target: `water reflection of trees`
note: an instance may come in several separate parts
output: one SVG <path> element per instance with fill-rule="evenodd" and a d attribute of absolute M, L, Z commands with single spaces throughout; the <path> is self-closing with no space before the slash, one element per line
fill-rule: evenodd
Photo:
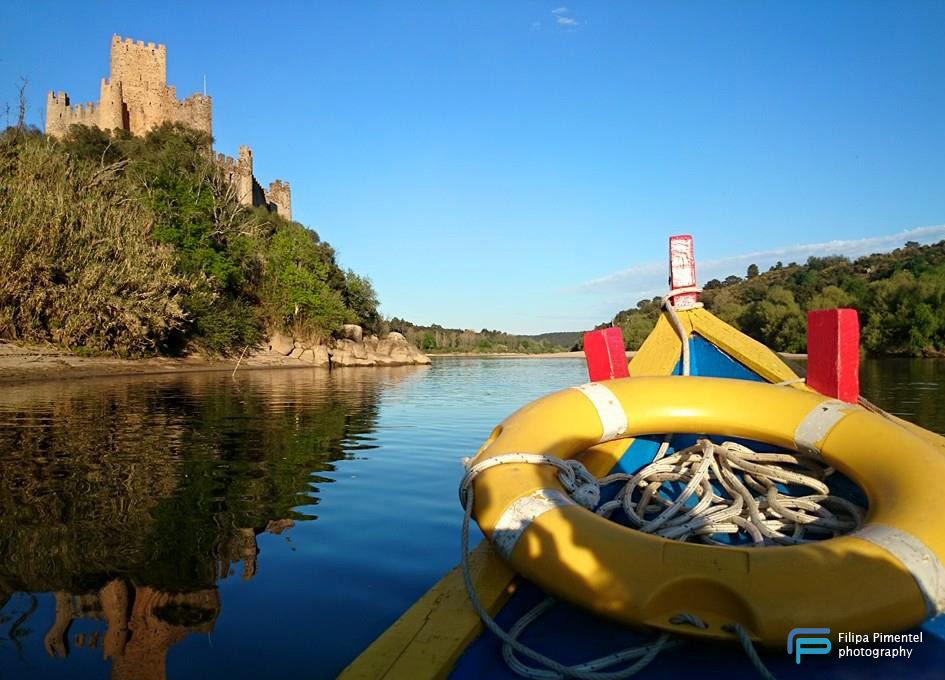
<path fill-rule="evenodd" d="M 940 359 L 919 359 L 891 358 L 878 360 L 865 360 L 860 367 L 860 389 L 862 394 L 885 410 L 905 418 L 925 428 L 945 435 L 945 411 L 942 407 L 940 395 L 945 384 L 945 363 Z"/>
<path fill-rule="evenodd" d="M 0 611 L 13 592 L 55 592 L 55 623 L 45 634 L 45 647 L 49 654 L 65 656 L 70 650 L 69 626 L 77 618 L 101 620 L 105 633 L 70 641 L 79 646 L 101 647 L 104 657 L 112 659 L 113 678 L 163 678 L 167 649 L 190 632 L 211 630 L 220 608 L 215 582 L 238 571 L 248 580 L 257 572 L 257 534 L 282 532 L 299 520 L 313 519 L 313 482 L 330 481 L 318 476 L 353 449 L 360 449 L 375 427 L 380 383 L 400 380 L 412 369 L 393 369 L 374 372 L 337 372 L 334 376 L 286 371 L 248 374 L 235 384 L 216 376 L 53 384 L 12 389 L 0 398 Z M 7 622 L 21 632 L 28 629 L 23 621 Z"/>

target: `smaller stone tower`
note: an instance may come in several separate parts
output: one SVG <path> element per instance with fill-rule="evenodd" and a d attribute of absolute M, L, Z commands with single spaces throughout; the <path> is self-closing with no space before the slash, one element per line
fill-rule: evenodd
<path fill-rule="evenodd" d="M 124 103 L 122 92 L 122 82 L 103 78 L 100 84 L 99 117 L 98 124 L 103 130 L 114 129 L 128 129 L 129 124 L 128 111 Z"/>
<path fill-rule="evenodd" d="M 278 215 L 288 220 L 292 220 L 291 211 L 291 192 L 289 182 L 278 179 L 269 184 L 269 188 L 265 193 L 266 202 L 270 205 L 270 210 L 274 209 Z"/>
<path fill-rule="evenodd" d="M 236 178 L 238 183 L 237 186 L 238 197 L 241 204 L 250 206 L 254 205 L 253 194 L 254 193 L 253 160 L 252 152 L 249 146 L 240 146 L 239 151 L 236 168 L 237 174 Z"/>
<path fill-rule="evenodd" d="M 49 91 L 47 99 L 46 130 L 47 134 L 59 136 L 64 135 L 72 124 L 89 125 L 98 125 L 98 111 L 93 103 L 72 105 L 69 97 L 66 92 L 61 91 L 57 93 Z"/>

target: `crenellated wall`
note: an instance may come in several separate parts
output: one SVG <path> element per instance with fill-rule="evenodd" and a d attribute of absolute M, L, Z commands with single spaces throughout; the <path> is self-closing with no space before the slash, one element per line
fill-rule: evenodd
<path fill-rule="evenodd" d="M 76 124 L 89 125 L 98 125 L 99 113 L 94 103 L 72 105 L 68 96 L 65 92 L 49 92 L 47 99 L 46 134 L 60 135 L 65 134 L 70 125 Z"/>
<path fill-rule="evenodd" d="M 165 45 L 124 39 L 115 34 L 110 41 L 110 77 L 101 79 L 99 104 L 72 105 L 66 92 L 50 92 L 47 99 L 46 133 L 55 136 L 64 136 L 73 124 L 96 126 L 104 130 L 123 129 L 135 135 L 143 135 L 153 128 L 168 122 L 179 123 L 212 135 L 212 97 L 198 93 L 178 100 L 175 86 L 167 86 L 166 77 L 167 55 Z M 240 202 L 249 206 L 263 206 L 291 220 L 291 203 L 288 183 L 278 180 L 270 184 L 269 192 L 265 192 L 253 176 L 252 151 L 246 146 L 241 146 L 237 160 L 220 154 L 214 156 L 229 180 L 235 182 Z"/>
<path fill-rule="evenodd" d="M 186 125 L 192 128 L 205 131 L 212 135 L 212 102 L 210 97 L 198 93 L 179 101 L 174 97 L 168 99 L 169 104 L 167 114 L 168 120 Z"/>

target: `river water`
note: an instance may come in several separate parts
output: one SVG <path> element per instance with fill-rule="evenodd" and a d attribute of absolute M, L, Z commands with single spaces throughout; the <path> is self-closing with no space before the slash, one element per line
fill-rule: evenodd
<path fill-rule="evenodd" d="M 115 680 L 183 680 L 191 678 L 332 678 L 438 578 L 457 563 L 461 514 L 456 493 L 462 457 L 472 455 L 494 426 L 517 407 L 537 396 L 587 380 L 582 359 L 440 359 L 427 368 L 247 371 L 151 377 L 88 379 L 0 387 L 0 678 L 111 678 Z M 882 360 L 861 364 L 862 393 L 881 407 L 945 434 L 945 360 Z"/>

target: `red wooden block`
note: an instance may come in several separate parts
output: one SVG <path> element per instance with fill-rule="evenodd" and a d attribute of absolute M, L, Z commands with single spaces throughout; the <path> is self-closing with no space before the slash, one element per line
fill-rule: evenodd
<path fill-rule="evenodd" d="M 584 348 L 590 381 L 599 381 L 629 376 L 628 365 L 621 330 L 613 327 L 585 333 L 584 338 Z"/>
<path fill-rule="evenodd" d="M 693 239 L 691 235 L 677 235 L 670 237 L 670 273 L 669 284 L 672 290 L 689 287 L 696 286 L 696 278 Z M 685 293 L 673 297 L 673 304 L 676 309 L 684 310 L 692 308 L 698 301 L 698 293 Z"/>
<path fill-rule="evenodd" d="M 856 309 L 833 309 L 832 310 L 812 311 L 808 313 L 807 345 L 808 355 L 806 382 L 811 388 L 825 395 L 851 403 L 856 403 L 859 396 L 858 366 L 859 358 L 859 325 Z"/>

